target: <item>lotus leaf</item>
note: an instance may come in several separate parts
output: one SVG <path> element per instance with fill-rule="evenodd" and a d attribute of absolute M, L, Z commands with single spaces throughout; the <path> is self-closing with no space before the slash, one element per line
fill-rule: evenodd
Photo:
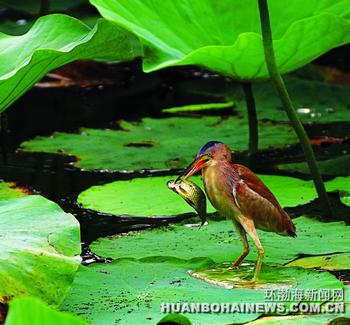
<path fill-rule="evenodd" d="M 328 270 L 346 270 L 350 269 L 350 253 L 340 253 L 338 254 L 331 254 L 327 255 L 313 256 L 303 257 L 295 260 L 287 264 L 287 266 L 293 266 L 293 267 L 297 266 L 305 268 L 318 268 Z"/>
<path fill-rule="evenodd" d="M 162 169 L 185 167 L 193 158 L 202 145 L 213 139 L 227 143 L 233 150 L 237 151 L 246 149 L 248 138 L 247 132 L 248 126 L 246 120 L 235 117 L 223 117 L 208 116 L 199 118 L 175 117 L 159 119 L 145 118 L 139 123 L 121 121 L 118 130 L 81 129 L 79 133 L 63 133 L 57 132 L 49 137 L 38 137 L 32 140 L 22 143 L 21 148 L 26 151 L 67 154 L 76 156 L 79 160 L 75 163 L 76 167 L 87 169 L 124 170 Z M 259 131 L 261 142 L 261 148 L 278 147 L 283 147 L 297 142 L 295 134 L 288 125 L 274 125 L 270 123 L 261 121 Z"/>
<path fill-rule="evenodd" d="M 93 29 L 76 19 L 62 14 L 54 14 L 39 18 L 27 33 L 21 36 L 9 36 L 0 32 L 0 47 L 1 51 L 0 60 L 0 112 L 4 110 L 39 80 L 48 72 L 63 65 L 78 59 L 123 60 L 129 60 L 135 57 L 135 41 L 129 34 L 103 19 L 99 20 Z"/>
<path fill-rule="evenodd" d="M 43 302 L 36 298 L 28 297 L 20 297 L 22 298 L 17 298 L 10 302 L 9 312 L 6 319 L 5 325 L 41 325 L 45 324 L 54 325 L 88 325 L 88 323 L 81 319 L 75 316 L 55 310 L 47 306 Z"/>
<path fill-rule="evenodd" d="M 63 299 L 69 288 L 80 263 L 80 231 L 78 221 L 70 214 L 64 213 L 58 205 L 38 195 L 30 195 L 19 197 L 9 198 L 8 193 L 2 184 L 1 193 L 5 192 L 6 199 L 1 194 L 0 209 L 0 226 L 1 230 L 0 239 L 0 302 L 4 302 L 9 298 L 26 295 L 39 297 L 50 304 L 59 304 Z"/>
<path fill-rule="evenodd" d="M 241 303 L 264 302 L 264 290 L 235 289 L 231 290 L 217 287 L 200 280 L 192 278 L 187 270 L 213 266 L 210 258 L 196 258 L 188 260 L 183 260 L 168 256 L 155 256 L 136 260 L 131 258 L 118 259 L 109 264 L 92 265 L 91 267 L 81 267 L 75 280 L 71 291 L 62 305 L 60 306 L 61 310 L 78 313 L 87 320 L 95 324 L 111 324 L 115 323 L 128 324 L 154 324 L 165 315 L 161 311 L 161 304 L 165 302 L 174 303 L 180 302 L 195 303 Z M 265 266 L 264 272 L 281 278 L 292 277 L 296 280 L 300 289 L 313 288 L 342 288 L 342 283 L 329 273 L 324 273 L 298 268 L 279 268 Z M 240 323 L 250 321 L 261 315 L 260 313 L 194 313 L 196 314 L 185 314 L 194 324 L 219 324 Z M 87 287 L 91 288 L 88 295 L 86 291 Z M 91 283 L 100 283 L 96 286 L 91 286 Z"/>
<path fill-rule="evenodd" d="M 241 253 L 242 245 L 232 223 L 227 220 L 217 221 L 209 220 L 209 225 L 198 229 L 176 224 L 164 229 L 156 229 L 130 233 L 126 236 L 118 236 L 99 239 L 91 245 L 92 250 L 100 255 L 115 258 L 134 258 L 138 259 L 149 256 L 171 256 L 183 259 L 190 259 L 198 257 L 209 257 L 217 263 L 231 261 Z M 265 249 L 265 255 L 264 262 L 268 264 L 285 264 L 297 258 L 300 254 L 311 255 L 322 255 L 343 252 L 350 252 L 349 242 L 350 228 L 345 226 L 344 222 L 333 222 L 325 223 L 309 217 L 302 216 L 294 219 L 297 230 L 297 238 L 284 237 L 268 232 L 258 232 Z M 254 244 L 250 243 L 252 250 L 247 261 L 255 261 L 256 255 Z"/>
<path fill-rule="evenodd" d="M 113 182 L 102 185 L 93 186 L 81 193 L 78 198 L 78 202 L 85 208 L 101 212 L 119 215 L 125 214 L 135 216 L 157 216 L 176 215 L 189 212 L 192 210 L 183 199 L 176 195 L 166 187 L 167 181 L 178 176 L 174 176 L 135 178 L 131 180 Z M 311 181 L 304 181 L 296 178 L 280 176 L 266 175 L 260 175 L 260 177 L 267 185 L 277 197 L 282 206 L 287 207 L 291 207 L 306 203 L 316 198 L 317 196 Z M 194 177 L 192 180 L 203 188 L 203 184 L 200 177 Z M 208 212 L 214 212 L 215 210 L 209 203 Z M 135 198 L 141 198 L 143 199 L 135 202 Z"/>
<path fill-rule="evenodd" d="M 220 288 L 189 276 L 188 269 L 210 268 L 215 263 L 232 260 L 241 250 L 241 244 L 237 235 L 232 231 L 233 227 L 229 221 L 211 221 L 209 225 L 200 229 L 189 228 L 183 225 L 174 225 L 166 228 L 131 233 L 100 239 L 92 244 L 92 249 L 99 254 L 116 258 L 111 264 L 96 264 L 89 267 L 81 267 L 76 278 L 72 289 L 61 307 L 62 310 L 78 312 L 89 321 L 98 324 L 118 322 L 123 323 L 154 324 L 163 317 L 160 309 L 162 302 L 203 302 L 210 303 L 245 302 L 264 302 L 264 290 L 230 289 Z M 274 234 L 261 233 L 261 238 L 267 253 L 262 272 L 262 277 L 272 274 L 282 279 L 294 278 L 299 289 L 316 288 L 342 288 L 342 283 L 329 273 L 299 268 L 289 268 L 272 266 L 291 260 L 301 253 L 312 253 L 344 250 L 349 252 L 348 241 L 350 229 L 340 222 L 326 224 L 307 217 L 301 217 L 295 220 L 298 231 L 297 239 L 280 237 Z M 261 314 L 237 313 L 232 314 L 218 313 L 183 314 L 194 323 L 207 324 L 222 324 L 247 322 L 257 318 Z M 323 236 L 324 246 L 314 239 Z M 254 251 L 254 257 L 249 255 L 248 260 L 253 261 L 256 257 Z M 91 287 L 90 283 L 99 283 L 100 285 Z M 338 235 L 336 239 L 332 238 L 335 231 Z M 89 285 L 90 291 L 87 296 L 86 289 Z"/>
<path fill-rule="evenodd" d="M 350 176 L 346 177 L 338 177 L 328 182 L 326 186 L 328 191 L 338 191 L 340 195 L 340 201 L 346 205 L 350 206 Z"/>
<path fill-rule="evenodd" d="M 263 49 L 257 0 L 238 1 L 240 0 L 180 0 L 174 1 L 152 0 L 90 0 L 104 17 L 136 34 L 141 40 L 144 46 L 144 55 L 143 70 L 147 72 L 171 66 L 186 65 L 199 65 L 227 76 L 242 80 L 260 79 L 268 77 Z M 347 0 L 314 0 L 306 1 L 300 0 L 288 1 L 274 0 L 269 2 L 269 7 L 277 65 L 281 73 L 288 72 L 304 65 L 332 48 L 348 43 L 350 39 L 349 8 Z"/>

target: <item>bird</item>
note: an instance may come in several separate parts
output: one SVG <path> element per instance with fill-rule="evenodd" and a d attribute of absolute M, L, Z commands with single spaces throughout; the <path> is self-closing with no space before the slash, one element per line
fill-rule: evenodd
<path fill-rule="evenodd" d="M 232 263 L 230 268 L 235 268 L 239 266 L 249 253 L 249 245 L 247 239 L 247 234 L 249 235 L 257 248 L 258 252 L 258 257 L 251 282 L 257 282 L 261 269 L 264 256 L 264 249 L 261 243 L 256 229 L 274 233 L 284 236 L 296 237 L 296 228 L 290 217 L 283 209 L 273 194 L 254 172 L 244 165 L 233 163 L 231 149 L 225 144 L 219 141 L 209 141 L 198 152 L 195 159 L 186 169 L 183 174 L 185 180 L 201 170 L 205 191 L 207 196 L 215 209 L 228 219 L 232 220 L 235 227 L 238 232 L 243 245 L 243 250 L 240 256 Z"/>

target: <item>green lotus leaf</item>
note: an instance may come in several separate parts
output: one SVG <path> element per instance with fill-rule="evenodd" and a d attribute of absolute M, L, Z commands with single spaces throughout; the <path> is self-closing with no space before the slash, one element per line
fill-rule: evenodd
<path fill-rule="evenodd" d="M 11 298 L 24 295 L 36 296 L 51 304 L 59 304 L 63 299 L 69 288 L 80 263 L 80 230 L 78 221 L 70 214 L 64 213 L 58 205 L 38 195 L 30 195 L 14 198 L 5 198 L 1 195 L 4 199 L 0 200 L 0 226 L 1 230 L 0 241 L 0 303 Z M 0 193 L 4 192 L 3 185 Z"/>
<path fill-rule="evenodd" d="M 55 325 L 88 325 L 88 323 L 81 319 L 75 316 L 71 315 L 67 313 L 61 312 L 49 307 L 37 298 L 29 297 L 21 297 L 17 298 L 10 302 L 8 316 L 7 314 L 5 325 L 40 325 L 44 324 Z"/>
<path fill-rule="evenodd" d="M 145 118 L 139 123 L 121 121 L 119 130 L 81 129 L 79 133 L 65 133 L 57 132 L 49 137 L 38 137 L 32 140 L 22 143 L 21 148 L 26 151 L 68 154 L 78 158 L 75 166 L 86 169 L 123 170 L 161 169 L 184 167 L 193 160 L 196 153 L 206 142 L 214 139 L 226 143 L 235 151 L 247 149 L 248 137 L 248 125 L 246 120 L 235 117 L 224 117 L 207 116 L 199 118 L 176 117 L 157 119 Z M 298 142 L 291 127 L 287 125 L 274 125 L 270 123 L 261 121 L 259 131 L 261 148 L 282 147 Z"/>
<path fill-rule="evenodd" d="M 289 93 L 297 110 L 298 116 L 302 122 L 341 122 L 350 120 L 350 114 L 348 113 L 350 102 L 350 87 L 346 85 L 339 85 L 323 82 L 311 80 L 305 80 L 289 76 L 284 78 Z M 186 80 L 181 83 L 180 87 L 180 91 L 188 94 L 225 99 L 229 102 L 234 100 L 236 110 L 244 116 L 247 114 L 246 103 L 241 84 L 235 83 L 229 83 L 216 79 L 204 78 L 200 80 Z M 256 82 L 252 84 L 257 112 L 259 119 L 267 119 L 275 121 L 289 121 L 279 99 L 276 95 L 274 87 L 271 81 Z M 344 129 L 344 136 L 348 135 Z"/>
<path fill-rule="evenodd" d="M 327 186 L 326 186 L 328 191 L 338 191 L 340 195 L 340 201 L 346 205 L 350 206 L 350 176 L 346 177 L 338 177 L 328 182 L 327 181 Z"/>
<path fill-rule="evenodd" d="M 240 1 L 222 0 L 181 0 L 173 1 L 151 0 L 90 0 L 104 17 L 136 34 L 141 40 L 144 46 L 144 71 L 148 72 L 171 66 L 188 65 L 199 65 L 211 70 L 237 79 L 246 80 L 259 79 L 268 77 L 264 55 L 257 2 L 253 0 Z M 349 8 L 347 0 L 314 0 L 306 1 L 300 0 L 288 1 L 274 0 L 269 2 L 269 7 L 277 65 L 281 73 L 291 71 L 304 65 L 332 48 L 348 43 L 350 39 Z"/>
<path fill-rule="evenodd" d="M 150 256 L 171 256 L 182 259 L 190 259 L 200 257 L 208 257 L 217 263 L 233 261 L 241 252 L 242 246 L 238 235 L 234 229 L 232 222 L 225 220 L 219 221 L 209 220 L 209 224 L 199 229 L 176 224 L 164 229 L 156 229 L 130 233 L 126 236 L 117 236 L 99 239 L 91 245 L 92 250 L 100 255 L 115 258 L 134 258 L 138 259 Z M 284 264 L 296 259 L 300 255 L 322 255 L 343 252 L 350 252 L 348 241 L 350 233 L 350 228 L 342 222 L 333 222 L 325 223 L 304 216 L 294 219 L 297 230 L 297 238 L 284 237 L 271 233 L 259 231 L 259 235 L 265 250 L 264 262 L 268 264 Z M 254 244 L 250 241 L 251 251 L 246 260 L 254 262 L 257 258 Z"/>
<path fill-rule="evenodd" d="M 137 232 L 100 239 L 93 243 L 91 247 L 96 253 L 116 258 L 111 264 L 97 264 L 80 268 L 71 291 L 60 308 L 66 311 L 78 312 L 81 316 L 94 323 L 112 323 L 118 320 L 122 323 L 154 324 L 162 318 L 161 303 L 190 302 L 220 303 L 235 302 L 265 302 L 265 290 L 251 290 L 244 288 L 227 289 L 215 286 L 203 281 L 189 276 L 188 270 L 192 270 L 215 267 L 214 263 L 231 262 L 242 250 L 241 244 L 231 222 L 225 221 L 211 221 L 208 226 L 203 227 L 199 230 L 178 224 L 164 228 Z M 293 279 L 299 289 L 320 288 L 343 288 L 342 283 L 329 273 L 290 267 L 273 266 L 293 259 L 301 253 L 312 253 L 344 250 L 349 252 L 348 239 L 350 229 L 341 222 L 323 223 L 311 218 L 301 217 L 295 219 L 299 236 L 295 239 L 259 232 L 266 253 L 261 276 L 262 280 L 273 276 L 277 280 Z M 227 324 L 251 321 L 262 314 L 256 313 L 197 313 L 183 315 L 196 324 Z M 256 251 L 247 258 L 252 263 L 256 258 Z M 91 287 L 91 283 L 98 283 L 101 285 Z M 91 288 L 88 295 L 85 289 Z M 315 240 L 323 236 L 322 241 Z M 337 238 L 333 237 L 337 232 Z"/>
<path fill-rule="evenodd" d="M 348 270 L 350 267 L 350 253 L 340 253 L 338 254 L 333 254 L 317 256 L 313 256 L 303 257 L 289 263 L 286 266 L 309 268 L 317 268 L 327 270 Z"/>
<path fill-rule="evenodd" d="M 102 185 L 93 186 L 82 192 L 78 197 L 78 202 L 85 208 L 101 212 L 118 215 L 147 216 L 163 216 L 176 215 L 184 213 L 191 212 L 189 205 L 179 196 L 168 189 L 166 185 L 167 181 L 171 179 L 175 179 L 178 175 L 170 176 L 139 178 L 135 178 L 131 180 L 116 181 Z M 317 195 L 312 182 L 290 177 L 267 175 L 259 175 L 261 179 L 271 190 L 276 196 L 283 207 L 291 207 L 306 203 L 316 198 Z M 190 178 L 203 189 L 203 183 L 200 176 Z M 216 211 L 208 201 L 208 213 Z M 135 204 L 135 198 L 142 198 L 142 199 Z"/>
<path fill-rule="evenodd" d="M 209 258 L 197 258 L 189 260 L 178 259 L 162 255 L 137 260 L 129 258 L 115 260 L 109 264 L 92 265 L 91 267 L 81 267 L 74 282 L 72 289 L 60 308 L 64 311 L 75 312 L 87 320 L 95 324 L 112 324 L 118 321 L 123 324 L 154 324 L 165 316 L 161 311 L 161 303 L 235 303 L 260 303 L 265 302 L 265 290 L 231 289 L 221 288 L 191 277 L 188 273 L 189 269 L 208 268 L 212 267 L 213 263 Z M 299 289 L 316 288 L 324 288 L 331 289 L 342 288 L 342 283 L 329 273 L 297 268 L 272 267 L 264 266 L 265 276 L 270 275 L 281 279 L 291 277 L 296 280 Z M 262 313 L 193 313 L 195 314 L 183 314 L 195 324 L 221 324 L 242 323 L 256 319 Z M 96 286 L 91 286 L 91 283 L 100 283 Z M 86 287 L 91 288 L 87 295 Z M 171 240 L 171 231 L 169 239 Z"/>
<path fill-rule="evenodd" d="M 129 60 L 135 57 L 135 41 L 129 34 L 103 19 L 99 20 L 93 29 L 76 19 L 62 14 L 54 14 L 39 18 L 27 33 L 21 36 L 9 36 L 0 32 L 0 60 L 7 63 L 0 65 L 0 112 L 4 110 L 39 80 L 48 72 L 63 65 L 78 59 L 123 60 Z"/>

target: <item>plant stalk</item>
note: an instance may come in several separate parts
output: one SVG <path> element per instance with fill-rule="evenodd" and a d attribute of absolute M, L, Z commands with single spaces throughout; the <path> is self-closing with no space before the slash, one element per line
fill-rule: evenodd
<path fill-rule="evenodd" d="M 284 108 L 293 127 L 299 139 L 309 167 L 310 172 L 312 177 L 323 209 L 327 216 L 331 218 L 333 217 L 332 208 L 323 182 L 315 157 L 314 153 L 304 128 L 298 117 L 283 80 L 278 70 L 275 58 L 272 39 L 272 35 L 267 0 L 258 0 L 262 35 L 265 57 L 268 71 L 271 79 L 277 91 Z"/>
<path fill-rule="evenodd" d="M 249 128 L 249 155 L 252 156 L 257 153 L 258 149 L 258 124 L 256 108 L 255 101 L 252 88 L 252 84 L 250 83 L 243 83 L 243 89 L 245 97 L 246 104 L 247 106 L 248 120 Z"/>

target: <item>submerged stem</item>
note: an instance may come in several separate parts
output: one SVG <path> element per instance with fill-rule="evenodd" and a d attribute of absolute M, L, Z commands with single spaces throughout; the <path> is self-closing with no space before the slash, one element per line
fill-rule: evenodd
<path fill-rule="evenodd" d="M 277 68 L 273 46 L 272 37 L 269 14 L 267 0 L 258 0 L 261 24 L 262 36 L 267 67 L 271 79 L 277 91 L 284 108 L 293 127 L 298 137 L 307 160 L 308 166 L 324 211 L 329 217 L 333 216 L 332 208 L 318 167 L 313 150 L 303 126 L 297 115 L 282 78 Z"/>
<path fill-rule="evenodd" d="M 245 97 L 245 99 L 247 107 L 248 118 L 249 128 L 249 153 L 251 156 L 257 153 L 258 149 L 258 125 L 256 108 L 255 101 L 252 89 L 252 84 L 250 83 L 243 83 L 243 89 Z"/>

